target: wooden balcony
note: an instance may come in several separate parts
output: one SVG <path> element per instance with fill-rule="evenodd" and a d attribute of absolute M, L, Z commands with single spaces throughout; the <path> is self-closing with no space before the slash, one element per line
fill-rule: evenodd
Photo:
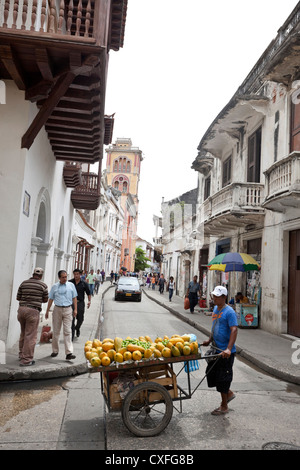
<path fill-rule="evenodd" d="M 37 103 L 39 111 L 20 142 L 20 147 L 29 149 L 41 128 L 45 126 L 55 157 L 60 160 L 94 163 L 102 158 L 104 140 L 108 140 L 110 135 L 104 115 L 106 80 L 108 61 L 108 53 L 110 49 L 117 50 L 123 45 L 127 5 L 127 0 L 23 0 L 15 1 L 0 0 L 0 79 L 14 80 L 18 88 L 25 92 L 25 99 Z"/>
<path fill-rule="evenodd" d="M 263 204 L 264 207 L 270 210 L 278 212 L 286 212 L 287 209 L 300 209 L 300 152 L 293 152 L 287 157 L 274 163 L 273 165 L 264 172 L 266 179 L 266 198 Z"/>
<path fill-rule="evenodd" d="M 99 179 L 97 174 L 91 173 L 82 173 L 82 184 L 74 189 L 71 194 L 71 200 L 74 208 L 77 209 L 96 210 L 100 203 L 100 184 Z"/>
<path fill-rule="evenodd" d="M 244 228 L 249 225 L 258 224 L 262 223 L 264 216 L 264 210 L 262 206 L 264 199 L 264 185 L 256 183 L 231 183 L 204 201 L 203 208 L 202 222 L 204 226 L 205 233 L 217 236 L 226 233 L 230 233 L 239 228 Z"/>
<path fill-rule="evenodd" d="M 68 188 L 74 188 L 81 185 L 82 183 L 82 179 L 81 164 L 79 163 L 70 162 L 66 162 L 63 169 L 63 178 L 65 183 Z"/>

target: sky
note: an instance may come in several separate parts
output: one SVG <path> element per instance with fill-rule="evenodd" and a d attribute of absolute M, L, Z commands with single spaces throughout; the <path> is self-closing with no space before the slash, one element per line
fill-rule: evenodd
<path fill-rule="evenodd" d="M 113 141 L 122 137 L 131 138 L 133 146 L 141 148 L 143 155 L 139 187 L 139 202 L 138 235 L 152 244 L 155 234 L 153 215 L 161 215 L 162 198 L 167 201 L 197 187 L 197 172 L 190 168 L 197 155 L 197 148 L 203 135 L 217 115 L 230 100 L 297 4 L 297 0 L 253 0 L 249 1 L 233 0 L 128 0 L 128 7 L 125 31 L 124 47 L 118 51 L 111 51 L 108 70 L 105 114 L 115 114 Z"/>

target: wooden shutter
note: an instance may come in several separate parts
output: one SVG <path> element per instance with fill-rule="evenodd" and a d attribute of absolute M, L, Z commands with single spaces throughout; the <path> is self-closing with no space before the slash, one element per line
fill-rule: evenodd
<path fill-rule="evenodd" d="M 300 151 L 300 92 L 295 98 L 294 94 L 292 99 L 291 114 L 291 129 L 290 150 L 291 152 L 296 151 Z"/>
<path fill-rule="evenodd" d="M 260 171 L 261 149 L 261 127 L 256 132 L 249 137 L 248 142 L 248 158 L 247 181 L 252 182 L 260 183 Z"/>

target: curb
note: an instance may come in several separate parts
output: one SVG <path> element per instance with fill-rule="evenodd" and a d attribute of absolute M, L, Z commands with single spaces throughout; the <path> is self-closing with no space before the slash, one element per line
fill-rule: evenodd
<path fill-rule="evenodd" d="M 17 369 L 3 372 L 0 372 L 0 382 L 8 382 L 29 380 L 40 380 L 66 377 L 84 374 L 88 372 L 88 366 L 85 360 L 84 362 L 75 364 L 71 362 L 63 363 L 66 365 L 60 366 L 54 364 L 49 367 L 42 368 L 34 370 L 35 369 L 15 367 Z M 95 338 L 100 331 L 101 323 L 101 318 L 103 297 L 112 286 L 108 286 L 102 291 L 100 298 L 100 309 L 99 313 L 96 317 L 95 322 L 90 334 L 90 338 Z"/>

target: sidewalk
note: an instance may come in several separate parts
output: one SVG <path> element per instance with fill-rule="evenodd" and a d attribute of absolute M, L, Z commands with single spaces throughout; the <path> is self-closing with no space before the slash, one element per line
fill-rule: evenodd
<path fill-rule="evenodd" d="M 238 328 L 238 335 L 236 343 L 237 353 L 242 357 L 254 364 L 261 369 L 280 379 L 296 384 L 300 384 L 300 338 L 297 350 L 291 347 L 296 338 L 291 339 L 281 336 L 275 335 L 259 329 L 246 329 Z M 193 315 L 188 311 L 184 310 L 182 297 L 177 296 L 173 296 L 172 302 L 169 302 L 168 293 L 160 294 L 157 290 L 152 292 L 152 289 L 144 288 L 144 293 L 150 298 L 162 306 L 181 319 L 208 336 L 211 329 L 212 319 L 211 315 L 206 315 L 204 311 L 196 307 Z M 293 364 L 292 359 L 293 352 L 297 360 L 298 364 Z"/>
<path fill-rule="evenodd" d="M 46 343 L 40 344 L 39 342 L 42 326 L 47 324 L 51 326 L 51 311 L 50 318 L 40 323 L 38 335 L 38 342 L 36 346 L 34 358 L 35 362 L 34 366 L 24 367 L 20 367 L 18 357 L 18 343 L 6 353 L 5 364 L 0 364 L 0 381 L 33 380 L 38 380 L 51 378 L 72 376 L 85 373 L 88 371 L 86 360 L 84 354 L 84 345 L 87 340 L 99 337 L 100 322 L 101 302 L 104 295 L 111 286 L 110 281 L 107 281 L 100 285 L 98 294 L 92 297 L 91 305 L 89 309 L 85 308 L 84 322 L 82 325 L 79 338 L 75 337 L 73 342 L 74 354 L 77 358 L 68 362 L 65 358 L 65 353 L 63 341 L 63 333 L 61 329 L 60 342 L 59 344 L 60 348 L 59 355 L 51 359 L 52 347 L 51 343 Z"/>
<path fill-rule="evenodd" d="M 35 365 L 28 367 L 20 367 L 18 359 L 18 344 L 6 353 L 5 364 L 0 364 L 0 381 L 31 380 L 71 376 L 86 373 L 88 370 L 83 351 L 84 341 L 99 337 L 100 325 L 100 312 L 102 298 L 110 287 L 110 282 L 106 282 L 100 287 L 98 295 L 93 296 L 90 309 L 86 309 L 84 322 L 81 328 L 81 334 L 79 338 L 75 338 L 73 343 L 76 359 L 67 362 L 65 357 L 62 334 L 60 340 L 60 354 L 55 358 L 50 357 L 52 350 L 51 343 L 45 344 L 37 344 L 35 351 Z M 274 335 L 259 329 L 239 329 L 236 345 L 238 354 L 251 362 L 263 370 L 280 379 L 296 384 L 300 384 L 300 366 L 292 363 L 292 353 L 299 362 L 300 356 L 296 349 L 292 348 L 293 340 L 280 336 Z M 172 302 L 169 302 L 167 292 L 161 295 L 158 291 L 154 291 L 144 288 L 144 294 L 184 321 L 208 336 L 211 328 L 212 319 L 199 309 L 193 314 L 183 309 L 183 299 L 177 296 L 173 296 Z M 40 337 L 40 330 L 46 321 L 40 324 L 38 341 Z"/>

